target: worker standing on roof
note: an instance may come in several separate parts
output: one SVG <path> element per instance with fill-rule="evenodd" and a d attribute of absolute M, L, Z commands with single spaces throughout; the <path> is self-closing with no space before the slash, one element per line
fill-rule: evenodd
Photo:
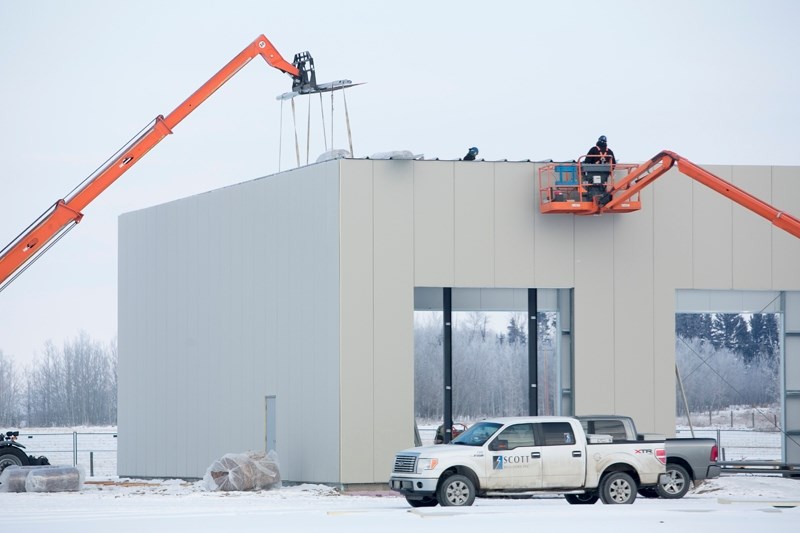
<path fill-rule="evenodd" d="M 608 148 L 606 135 L 601 135 L 598 140 L 595 146 L 591 147 L 586 156 L 585 161 L 586 164 L 616 164 L 615 156 L 612 150 Z"/>

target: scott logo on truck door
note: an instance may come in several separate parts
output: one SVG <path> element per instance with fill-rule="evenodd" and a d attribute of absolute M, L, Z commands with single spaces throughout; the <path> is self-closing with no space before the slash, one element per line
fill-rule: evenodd
<path fill-rule="evenodd" d="M 526 455 L 504 456 L 492 456 L 493 466 L 493 470 L 501 470 L 507 468 L 513 468 L 525 466 L 530 462 L 530 457 Z"/>

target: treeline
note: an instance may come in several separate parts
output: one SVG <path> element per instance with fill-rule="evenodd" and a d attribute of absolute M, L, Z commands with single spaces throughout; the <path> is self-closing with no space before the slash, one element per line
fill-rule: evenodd
<path fill-rule="evenodd" d="M 779 402 L 781 391 L 779 380 L 781 343 L 779 317 L 775 314 L 743 314 L 700 313 L 696 314 L 677 314 L 676 319 L 676 364 L 683 383 L 688 405 L 690 411 L 713 411 L 727 408 L 732 405 L 762 406 Z M 678 416 L 685 414 L 683 398 L 678 387 L 676 404 Z"/>
<path fill-rule="evenodd" d="M 35 427 L 87 425 L 115 425 L 117 418 L 117 350 L 116 341 L 107 346 L 92 340 L 84 331 L 73 340 L 65 342 L 61 350 L 48 341 L 41 357 L 37 357 L 28 368 L 17 368 L 13 361 L 0 350 L 0 428 L 28 426 Z"/>
<path fill-rule="evenodd" d="M 452 340 L 453 364 L 452 368 L 453 378 L 452 400 L 454 421 L 499 416 L 519 416 L 528 414 L 528 344 L 526 313 L 513 314 L 509 317 L 507 325 L 499 331 L 493 330 L 489 318 L 484 312 L 454 313 Z M 419 419 L 436 420 L 443 416 L 443 333 L 441 312 L 419 313 L 415 325 L 415 413 Z M 558 367 L 554 346 L 556 313 L 538 313 L 539 339 L 539 382 L 557 383 Z M 540 413 L 551 414 L 558 399 L 558 387 L 544 387 L 539 390 Z"/>
<path fill-rule="evenodd" d="M 780 327 L 778 314 L 755 314 L 705 313 L 682 313 L 676 315 L 676 335 L 687 340 L 698 339 L 707 343 L 716 350 L 724 350 L 732 353 L 741 359 L 744 364 L 749 364 L 767 359 L 773 360 L 780 356 Z"/>
<path fill-rule="evenodd" d="M 765 357 L 747 362 L 739 355 L 725 348 L 717 349 L 709 342 L 698 338 L 690 339 L 679 337 L 676 341 L 676 364 L 682 380 L 687 403 L 690 412 L 706 411 L 716 411 L 728 408 L 733 405 L 763 406 L 778 403 L 780 394 L 778 358 Z M 677 386 L 676 395 L 677 415 L 683 416 L 686 412 L 680 388 Z"/>

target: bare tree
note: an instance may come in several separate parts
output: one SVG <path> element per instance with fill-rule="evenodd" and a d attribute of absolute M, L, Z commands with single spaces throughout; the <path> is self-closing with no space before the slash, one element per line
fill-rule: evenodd
<path fill-rule="evenodd" d="M 467 421 L 492 416 L 507 416 L 522 415 L 528 413 L 528 353 L 527 324 L 524 313 L 512 314 L 507 327 L 500 334 L 492 329 L 490 320 L 485 313 L 470 312 L 454 318 L 453 335 L 453 414 L 456 421 Z M 415 410 L 418 418 L 434 420 L 443 418 L 443 355 L 441 313 L 418 313 L 415 322 Z M 540 388 L 547 399 L 540 404 L 555 409 L 559 393 L 558 372 L 559 357 L 554 347 L 556 317 L 540 313 L 539 338 L 539 352 L 540 376 L 552 386 Z M 495 341 L 502 335 L 503 342 Z M 495 342 L 485 342 L 488 338 Z"/>
<path fill-rule="evenodd" d="M 2 350 L 0 350 L 0 426 L 19 426 L 21 410 L 21 383 L 12 360 L 4 356 Z"/>
<path fill-rule="evenodd" d="M 58 350 L 51 342 L 46 343 L 43 357 L 36 360 L 27 375 L 26 411 L 29 424 L 46 426 L 67 425 L 96 425 L 115 424 L 117 411 L 117 365 L 116 340 L 107 348 L 92 339 L 84 332 L 80 332 L 76 339 L 66 342 L 62 350 Z"/>
<path fill-rule="evenodd" d="M 682 378 L 690 411 L 708 411 L 719 410 L 734 405 L 767 405 L 778 401 L 777 379 L 778 369 L 775 360 L 765 357 L 745 364 L 744 359 L 729 349 L 716 349 L 711 343 L 696 338 L 689 340 L 679 337 L 676 342 L 676 363 Z M 681 397 L 677 396 L 678 414 L 685 414 Z"/>

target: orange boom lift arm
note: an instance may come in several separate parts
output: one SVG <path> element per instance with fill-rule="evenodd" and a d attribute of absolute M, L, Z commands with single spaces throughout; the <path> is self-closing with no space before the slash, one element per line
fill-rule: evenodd
<path fill-rule="evenodd" d="M 313 60 L 308 52 L 296 53 L 293 64 L 286 61 L 266 37 L 262 34 L 167 116 L 159 115 L 143 133 L 128 143 L 88 178 L 67 197 L 59 200 L 0 252 L 0 292 L 35 260 L 83 218 L 82 210 L 163 139 L 185 118 L 242 68 L 255 57 L 260 56 L 271 66 L 291 76 L 292 80 L 292 94 L 307 94 L 331 91 L 354 85 L 350 80 L 342 80 L 320 85 L 316 84 Z"/>
<path fill-rule="evenodd" d="M 641 206 L 639 192 L 676 165 L 680 172 L 768 220 L 777 227 L 800 239 L 800 220 L 786 212 L 780 210 L 673 152 L 664 150 L 640 165 L 626 164 L 604 165 L 590 165 L 580 162 L 547 164 L 539 169 L 540 193 L 540 212 L 547 214 L 597 215 L 605 213 L 626 213 L 639 210 Z"/>
<path fill-rule="evenodd" d="M 646 186 L 665 173 L 676 164 L 680 172 L 701 183 L 770 221 L 773 225 L 786 231 L 796 237 L 800 238 L 800 220 L 786 212 L 781 211 L 721 178 L 711 173 L 679 155 L 670 151 L 663 151 L 638 167 L 611 187 L 608 193 L 612 198 L 600 208 L 600 212 L 614 212 L 614 208 L 622 204 Z"/>

